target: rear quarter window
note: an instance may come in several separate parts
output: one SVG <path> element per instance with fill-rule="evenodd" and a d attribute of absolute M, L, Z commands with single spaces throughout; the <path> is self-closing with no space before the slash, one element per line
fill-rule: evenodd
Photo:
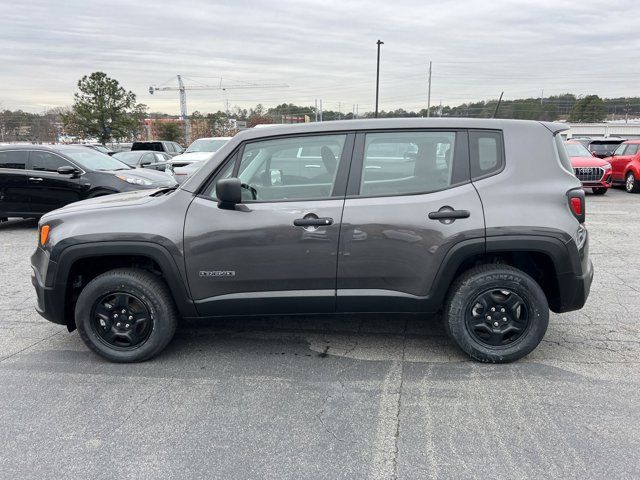
<path fill-rule="evenodd" d="M 499 172 L 504 167 L 504 145 L 502 132 L 498 131 L 488 131 L 474 130 L 469 132 L 470 169 L 472 179 L 479 179 Z"/>

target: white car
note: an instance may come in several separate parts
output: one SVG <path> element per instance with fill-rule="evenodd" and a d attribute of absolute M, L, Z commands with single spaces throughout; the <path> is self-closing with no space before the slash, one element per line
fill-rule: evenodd
<path fill-rule="evenodd" d="M 207 138 L 200 138 L 191 143 L 187 149 L 181 154 L 173 157 L 170 162 L 172 168 L 177 167 L 183 167 L 195 162 L 205 161 L 212 157 L 214 153 L 230 140 L 233 137 L 211 137 Z"/>

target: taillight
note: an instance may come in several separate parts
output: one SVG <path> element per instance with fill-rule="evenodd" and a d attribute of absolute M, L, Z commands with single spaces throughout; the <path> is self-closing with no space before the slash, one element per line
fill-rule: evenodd
<path fill-rule="evenodd" d="M 581 223 L 585 222 L 586 213 L 586 209 L 585 194 L 583 189 L 579 188 L 579 189 L 570 190 L 567 194 L 569 203 L 569 206 L 571 211 L 577 220 Z"/>

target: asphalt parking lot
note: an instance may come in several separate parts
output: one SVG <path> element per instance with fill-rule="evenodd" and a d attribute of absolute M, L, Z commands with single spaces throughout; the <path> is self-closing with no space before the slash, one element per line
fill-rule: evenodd
<path fill-rule="evenodd" d="M 456 350 L 435 319 L 373 318 L 229 320 L 181 325 L 172 344 L 156 360 L 136 365 L 113 365 L 90 353 L 77 334 L 43 320 L 34 310 L 35 295 L 30 282 L 29 257 L 37 241 L 34 221 L 13 220 L 0 225 L 0 478 L 292 478 L 405 478 L 639 478 L 640 474 L 640 196 L 614 190 L 603 197 L 587 196 L 588 224 L 596 275 L 588 303 L 582 311 L 552 316 L 545 340 L 528 358 L 509 365 L 485 365 L 472 362 Z"/>

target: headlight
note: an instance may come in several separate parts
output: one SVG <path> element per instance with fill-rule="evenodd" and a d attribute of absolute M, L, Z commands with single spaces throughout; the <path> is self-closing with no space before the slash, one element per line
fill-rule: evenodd
<path fill-rule="evenodd" d="M 144 179 L 137 178 L 124 176 L 125 175 L 117 175 L 118 178 L 128 183 L 136 185 L 142 185 L 147 186 L 152 185 L 152 182 L 148 180 Z"/>
<path fill-rule="evenodd" d="M 612 164 L 607 163 L 601 167 L 605 170 L 610 170 L 612 168 L 611 165 Z"/>

